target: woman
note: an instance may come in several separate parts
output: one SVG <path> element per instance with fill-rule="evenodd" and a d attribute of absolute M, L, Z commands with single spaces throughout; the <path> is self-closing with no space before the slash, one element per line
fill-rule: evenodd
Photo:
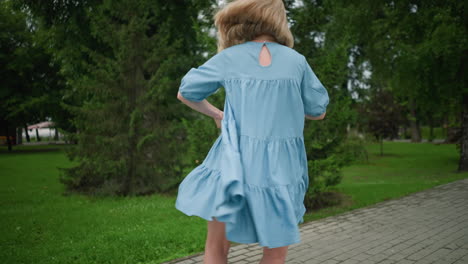
<path fill-rule="evenodd" d="M 293 37 L 288 27 L 285 8 L 282 0 L 239 0 L 231 2 L 215 14 L 215 25 L 218 30 L 218 53 L 197 68 L 192 68 L 182 79 L 177 97 L 188 106 L 213 118 L 221 132 L 203 162 L 186 176 L 180 185 L 175 208 L 188 215 L 195 215 L 208 220 L 208 232 L 205 247 L 204 263 L 226 263 L 231 240 L 238 243 L 259 243 L 263 248 L 262 264 L 285 263 L 288 246 L 301 241 L 298 224 L 302 223 L 305 211 L 304 198 L 309 182 L 303 132 L 305 119 L 319 120 L 324 118 L 329 99 L 327 91 L 312 70 L 304 56 L 293 49 Z M 224 87 L 226 94 L 224 112 L 209 103 L 205 98 L 217 91 L 219 87 Z"/>

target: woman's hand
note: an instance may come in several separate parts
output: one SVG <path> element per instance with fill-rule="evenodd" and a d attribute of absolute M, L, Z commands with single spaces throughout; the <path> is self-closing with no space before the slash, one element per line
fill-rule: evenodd
<path fill-rule="evenodd" d="M 216 124 L 217 128 L 221 128 L 221 124 L 224 114 L 223 110 L 222 112 L 221 110 L 218 114 L 218 116 L 214 117 L 213 118 Z"/>

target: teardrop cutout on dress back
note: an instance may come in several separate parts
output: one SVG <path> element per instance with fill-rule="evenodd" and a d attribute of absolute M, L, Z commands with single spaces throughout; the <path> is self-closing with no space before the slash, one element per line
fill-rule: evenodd
<path fill-rule="evenodd" d="M 270 65 L 271 63 L 271 54 L 265 42 L 264 41 L 259 55 L 259 63 L 260 65 L 265 67 Z"/>

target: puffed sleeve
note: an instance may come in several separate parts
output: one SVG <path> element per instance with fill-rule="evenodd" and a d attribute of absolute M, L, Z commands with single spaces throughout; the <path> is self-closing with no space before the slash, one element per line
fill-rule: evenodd
<path fill-rule="evenodd" d="M 191 68 L 182 79 L 179 91 L 182 95 L 182 96 L 188 100 L 198 102 L 203 100 L 215 92 L 219 87 L 223 85 L 224 74 L 223 70 L 225 66 L 223 62 L 223 53 L 217 53 L 209 59 L 203 64 L 197 68 Z"/>
<path fill-rule="evenodd" d="M 301 83 L 301 94 L 304 107 L 305 114 L 311 116 L 319 116 L 323 114 L 326 110 L 327 106 L 329 103 L 329 98 L 328 93 L 326 89 L 317 77 L 308 63 L 304 56 L 303 59 L 303 68 L 304 70 Z"/>

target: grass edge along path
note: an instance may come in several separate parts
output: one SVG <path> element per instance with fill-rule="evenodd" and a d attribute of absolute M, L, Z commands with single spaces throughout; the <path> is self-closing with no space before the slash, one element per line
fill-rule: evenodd
<path fill-rule="evenodd" d="M 330 191 L 338 192 L 344 196 L 345 200 L 339 205 L 306 213 L 303 223 L 343 213 L 351 210 L 368 206 L 387 200 L 395 199 L 440 185 L 468 177 L 468 172 L 457 172 L 459 153 L 454 144 L 415 143 L 384 141 L 384 155 L 380 157 L 380 146 L 375 143 L 365 145 L 369 154 L 368 162 L 357 162 L 343 169 L 343 179 L 341 183 L 330 188 Z"/>

